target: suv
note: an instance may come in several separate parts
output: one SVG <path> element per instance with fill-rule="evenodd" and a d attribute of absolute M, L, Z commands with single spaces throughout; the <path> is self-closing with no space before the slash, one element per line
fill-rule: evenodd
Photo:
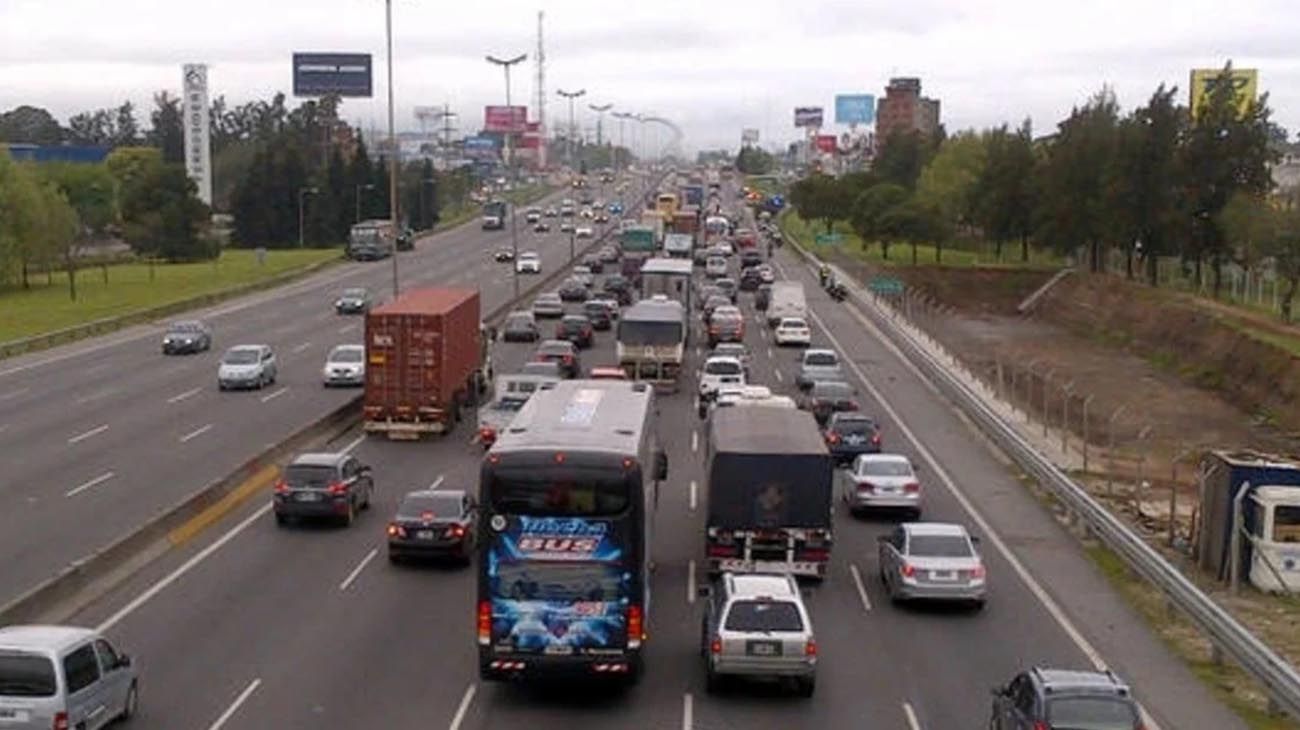
<path fill-rule="evenodd" d="M 700 652 L 705 661 L 708 691 L 717 691 L 724 676 L 793 678 L 801 697 L 812 697 L 815 689 L 817 647 L 809 614 L 804 604 L 794 577 L 789 575 L 723 573 L 713 587 L 705 587 L 700 591 L 705 599 L 705 613 L 702 624 Z"/>
<path fill-rule="evenodd" d="M 275 485 L 273 505 L 276 523 L 283 526 L 293 518 L 335 518 L 348 527 L 354 522 L 357 512 L 370 506 L 374 491 L 374 484 L 370 467 L 363 464 L 355 457 L 345 453 L 309 453 L 298 455 L 285 469 Z"/>
<path fill-rule="evenodd" d="M 816 381 L 843 381 L 844 377 L 838 356 L 835 351 L 828 349 L 809 349 L 803 353 L 800 370 L 796 378 L 796 384 L 802 390 L 809 390 Z"/>
<path fill-rule="evenodd" d="M 68 626 L 39 625 L 14 625 L 0 629 L 0 728 L 62 728 L 105 727 L 115 719 L 128 720 L 137 714 L 139 701 L 138 675 L 129 656 L 116 650 L 105 638 L 90 629 Z"/>
<path fill-rule="evenodd" d="M 702 400 L 707 400 L 716 396 L 721 388 L 725 386 L 739 387 L 746 384 L 744 366 L 739 358 L 731 356 L 712 356 L 706 360 L 698 378 L 699 386 L 699 395 Z"/>
<path fill-rule="evenodd" d="M 832 414 L 847 411 L 858 411 L 858 405 L 855 399 L 856 391 L 849 385 L 841 381 L 826 380 L 815 382 L 805 398 L 803 407 L 813 414 L 819 426 L 824 427 Z"/>
<path fill-rule="evenodd" d="M 220 391 L 230 388 L 255 388 L 259 389 L 276 382 L 278 368 L 275 355 L 268 345 L 240 345 L 229 348 L 220 361 L 217 377 Z"/>
<path fill-rule="evenodd" d="M 1040 668 L 1035 667 L 1020 673 L 1005 687 L 995 688 L 990 730 L 1030 730 L 1034 728 L 1071 727 L 1142 728 L 1140 712 L 1128 686 L 1112 672 L 1077 671 Z"/>

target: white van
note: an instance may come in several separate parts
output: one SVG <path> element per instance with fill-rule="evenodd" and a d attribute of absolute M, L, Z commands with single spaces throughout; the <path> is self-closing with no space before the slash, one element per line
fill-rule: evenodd
<path fill-rule="evenodd" d="M 107 727 L 117 719 L 130 719 L 138 710 L 139 695 L 138 678 L 129 656 L 115 649 L 107 640 L 92 630 L 78 627 L 29 625 L 0 628 L 0 728 L 7 730 L 49 730 L 53 728 L 82 728 L 90 730 Z"/>
<path fill-rule="evenodd" d="M 774 327 L 784 318 L 806 319 L 807 309 L 803 287 L 802 283 L 791 281 L 777 281 L 772 284 L 768 308 L 766 312 L 769 327 Z"/>

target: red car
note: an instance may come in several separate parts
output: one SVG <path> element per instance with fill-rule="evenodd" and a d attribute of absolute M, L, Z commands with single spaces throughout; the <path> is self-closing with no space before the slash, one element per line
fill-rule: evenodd
<path fill-rule="evenodd" d="M 740 247 L 751 248 L 757 245 L 757 233 L 751 229 L 741 228 L 736 230 L 735 235 L 735 239 Z"/>

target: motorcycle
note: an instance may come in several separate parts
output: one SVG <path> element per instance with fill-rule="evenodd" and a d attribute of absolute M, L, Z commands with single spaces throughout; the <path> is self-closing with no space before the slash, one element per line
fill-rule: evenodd
<path fill-rule="evenodd" d="M 828 286 L 827 291 L 828 294 L 834 301 L 841 302 L 846 301 L 848 294 L 847 288 L 843 284 L 833 283 Z"/>

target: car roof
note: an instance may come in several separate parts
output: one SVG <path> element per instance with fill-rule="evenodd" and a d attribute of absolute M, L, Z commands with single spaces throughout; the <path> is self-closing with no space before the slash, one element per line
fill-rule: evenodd
<path fill-rule="evenodd" d="M 31 624 L 33 625 L 16 625 L 0 628 L 0 649 L 22 650 L 61 653 L 65 650 L 99 636 L 96 632 L 88 628 L 69 626 Z"/>
<path fill-rule="evenodd" d="M 1054 669 L 1037 667 L 1030 671 L 1035 675 L 1047 694 L 1059 692 L 1084 692 L 1102 690 L 1109 694 L 1129 696 L 1129 687 L 1112 672 L 1104 672 Z"/>
<path fill-rule="evenodd" d="M 339 344 L 331 348 L 331 352 L 344 351 L 351 351 L 355 350 L 364 351 L 364 345 L 358 344 Z"/>
<path fill-rule="evenodd" d="M 561 318 L 561 322 L 576 323 L 585 323 L 590 322 L 590 318 L 583 314 L 566 314 Z"/>
<path fill-rule="evenodd" d="M 792 599 L 797 598 L 799 594 L 790 576 L 786 575 L 760 574 L 738 574 L 728 573 L 723 576 L 730 595 L 735 598 L 754 598 L 759 597 L 788 598 Z"/>
<path fill-rule="evenodd" d="M 290 466 L 338 466 L 350 456 L 345 453 L 309 452 L 297 455 L 290 464 Z"/>
<path fill-rule="evenodd" d="M 785 325 L 787 323 L 795 323 L 807 327 L 807 323 L 805 319 L 797 317 L 782 317 L 778 325 L 779 326 Z"/>
<path fill-rule="evenodd" d="M 519 253 L 519 257 L 539 257 L 539 253 L 534 251 L 524 251 Z"/>
<path fill-rule="evenodd" d="M 869 422 L 875 424 L 876 420 L 870 416 L 860 412 L 855 411 L 851 412 L 838 412 L 831 415 L 831 420 L 834 422 Z"/>
<path fill-rule="evenodd" d="M 902 454 L 879 453 L 875 454 L 862 454 L 858 456 L 858 460 L 863 463 L 901 463 L 911 465 L 910 459 Z"/>
<path fill-rule="evenodd" d="M 705 364 L 706 366 L 711 363 L 730 363 L 738 366 L 741 365 L 740 360 L 734 356 L 724 355 L 715 355 L 707 358 Z"/>
<path fill-rule="evenodd" d="M 440 496 L 457 497 L 463 498 L 467 495 L 465 490 L 451 489 L 422 489 L 408 492 L 404 495 L 403 500 L 410 498 L 431 498 Z"/>
<path fill-rule="evenodd" d="M 967 536 L 968 532 L 964 526 L 956 523 L 927 522 L 902 523 L 901 527 L 911 535 L 958 536 Z"/>
<path fill-rule="evenodd" d="M 813 383 L 812 388 L 814 394 L 820 391 L 826 391 L 835 392 L 843 390 L 851 391 L 853 387 L 844 381 L 832 380 L 819 380 Z"/>
<path fill-rule="evenodd" d="M 558 292 L 543 292 L 537 296 L 537 300 L 545 300 L 558 299 L 560 296 Z"/>
<path fill-rule="evenodd" d="M 269 349 L 269 346 L 265 345 L 249 344 L 241 344 L 239 345 L 235 345 L 228 348 L 227 352 L 231 352 L 241 350 L 256 350 Z"/>
<path fill-rule="evenodd" d="M 830 355 L 838 360 L 838 355 L 834 350 L 821 348 L 810 348 L 812 349 L 805 350 L 803 354 L 803 359 L 807 359 L 812 356 L 823 355 Z"/>
<path fill-rule="evenodd" d="M 538 347 L 539 351 L 546 349 L 558 349 L 571 350 L 576 349 L 576 346 L 568 340 L 553 339 L 549 339 L 541 342 Z"/>

